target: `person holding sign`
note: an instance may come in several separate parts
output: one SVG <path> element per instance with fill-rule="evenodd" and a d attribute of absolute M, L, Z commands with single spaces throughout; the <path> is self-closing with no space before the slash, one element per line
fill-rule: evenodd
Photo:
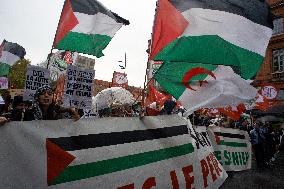
<path fill-rule="evenodd" d="M 27 110 L 26 113 L 27 115 L 25 116 L 28 121 L 31 120 L 54 120 L 61 119 L 63 118 L 62 114 L 67 112 L 68 113 L 72 116 L 72 118 L 76 121 L 80 118 L 77 111 L 75 109 L 71 108 L 64 108 L 58 105 L 56 105 L 53 99 L 54 95 L 52 88 L 50 86 L 46 85 L 38 89 L 35 94 L 34 98 L 35 100 L 31 108 L 32 109 Z"/>

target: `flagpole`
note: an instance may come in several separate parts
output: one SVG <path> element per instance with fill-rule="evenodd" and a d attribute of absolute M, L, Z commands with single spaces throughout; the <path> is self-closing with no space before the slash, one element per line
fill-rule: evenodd
<path fill-rule="evenodd" d="M 148 43 L 148 50 L 149 48 L 148 54 L 148 58 L 146 70 L 144 81 L 144 86 L 142 92 L 142 96 L 141 109 L 140 116 L 144 116 L 145 108 L 145 96 L 146 98 L 145 92 L 146 88 L 150 83 L 153 79 L 153 77 L 151 78 L 150 79 L 147 83 L 146 85 L 147 75 L 147 70 L 149 70 L 149 66 L 150 58 L 151 49 L 154 32 L 154 27 L 156 19 L 158 3 L 158 0 L 156 3 L 155 13 L 152 27 L 152 29 L 150 45 Z"/>
<path fill-rule="evenodd" d="M 63 10 L 66 4 L 66 1 L 68 0 L 65 0 L 62 8 L 59 21 L 57 26 L 56 33 L 55 33 L 52 45 L 52 47 L 49 54 L 48 53 L 47 60 L 48 60 L 47 63 L 47 68 L 46 66 L 47 70 L 50 63 L 50 58 L 52 54 L 52 52 L 54 48 L 55 39 L 56 39 L 59 26 L 60 22 L 61 24 Z"/>

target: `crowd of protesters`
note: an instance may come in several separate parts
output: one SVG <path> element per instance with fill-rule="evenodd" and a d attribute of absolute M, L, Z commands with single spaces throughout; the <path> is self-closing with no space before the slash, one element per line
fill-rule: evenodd
<path fill-rule="evenodd" d="M 196 111 L 188 117 L 193 125 L 200 126 L 208 126 L 213 125 L 217 126 L 243 130 L 247 131 L 250 137 L 253 153 L 254 153 L 258 168 L 262 168 L 268 166 L 273 162 L 279 151 L 284 151 L 284 129 L 274 129 L 270 123 L 264 123 L 241 117 L 238 121 L 234 121 L 225 116 L 221 116 L 217 117 L 201 111 Z M 80 111 L 74 108 L 66 108 L 62 107 L 60 101 L 55 102 L 53 89 L 49 86 L 45 86 L 38 89 L 35 94 L 33 101 L 24 101 L 22 96 L 15 96 L 13 100 L 8 94 L 5 99 L 5 105 L 2 104 L 0 118 L 0 126 L 10 121 L 21 121 L 44 120 L 53 120 L 73 118 L 76 122 L 83 114 L 79 114 Z M 110 106 L 97 112 L 96 116 L 101 118 L 104 117 L 132 117 L 141 116 L 141 104 L 122 104 L 119 102 L 112 102 Z M 148 106 L 144 115 L 163 115 L 178 114 L 183 117 L 185 111 L 182 106 L 179 106 L 174 98 L 166 99 L 163 104 L 153 103 Z"/>
<path fill-rule="evenodd" d="M 272 127 L 272 124 L 269 122 L 263 123 L 259 121 L 252 117 L 246 118 L 241 117 L 238 121 L 234 121 L 226 116 L 223 116 L 216 118 L 214 116 L 210 117 L 210 116 L 199 111 L 189 116 L 192 123 L 197 126 L 208 126 L 213 125 L 217 126 L 230 128 L 243 130 L 248 132 L 252 146 L 252 150 L 257 164 L 257 168 L 261 169 L 272 166 L 273 162 L 277 156 L 280 152 L 284 153 L 284 128 Z"/>
<path fill-rule="evenodd" d="M 13 100 L 9 97 L 5 99 L 10 99 L 5 101 L 5 106 L 2 107 L 0 119 L 0 126 L 10 121 L 21 121 L 44 120 L 55 120 L 67 118 L 72 118 L 77 121 L 80 117 L 78 111 L 74 108 L 65 108 L 55 102 L 54 97 L 54 92 L 50 86 L 43 86 L 37 90 L 34 96 L 34 101 L 24 101 L 23 96 L 15 96 Z"/>

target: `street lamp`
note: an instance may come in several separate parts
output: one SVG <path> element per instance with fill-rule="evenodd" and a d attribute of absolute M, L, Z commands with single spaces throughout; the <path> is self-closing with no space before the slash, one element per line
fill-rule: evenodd
<path fill-rule="evenodd" d="M 119 65 L 120 68 L 122 69 L 126 69 L 126 53 L 125 53 L 124 66 L 123 65 Z M 123 63 L 123 61 L 119 61 L 117 62 Z"/>

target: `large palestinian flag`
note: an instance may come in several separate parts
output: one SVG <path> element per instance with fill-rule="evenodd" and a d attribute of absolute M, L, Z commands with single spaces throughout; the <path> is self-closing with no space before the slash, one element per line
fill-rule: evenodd
<path fill-rule="evenodd" d="M 24 48 L 16 43 L 9 42 L 5 40 L 4 40 L 0 46 L 0 76 L 8 75 L 9 73 L 10 67 L 14 65 L 16 62 L 24 57 L 26 53 Z"/>
<path fill-rule="evenodd" d="M 95 0 L 66 0 L 63 9 L 57 31 L 55 40 L 53 46 L 58 49 L 74 51 L 87 54 L 92 55 L 99 57 L 103 56 L 102 50 L 108 45 L 112 38 L 119 29 L 124 25 L 128 25 L 129 21 L 119 16 L 106 8 L 99 2 Z"/>
<path fill-rule="evenodd" d="M 272 21 L 268 7 L 264 1 L 252 0 L 181 0 L 159 0 L 157 9 L 150 59 L 155 60 L 189 63 L 200 63 L 218 65 L 229 65 L 239 74 L 246 79 L 253 77 L 256 73 L 263 61 L 268 43 L 272 33 Z"/>

